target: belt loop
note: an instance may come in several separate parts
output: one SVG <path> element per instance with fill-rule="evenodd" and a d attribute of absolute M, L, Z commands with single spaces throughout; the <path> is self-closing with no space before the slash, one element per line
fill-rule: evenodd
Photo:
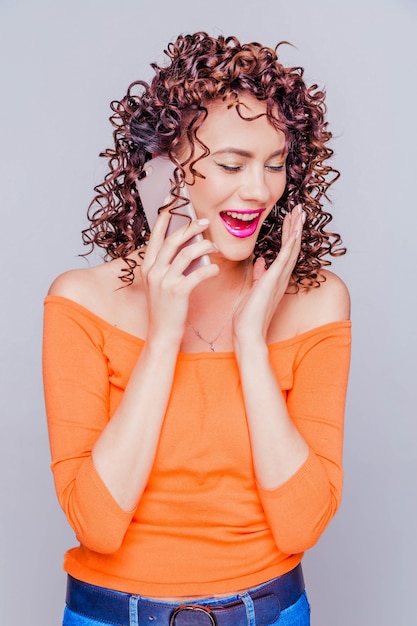
<path fill-rule="evenodd" d="M 138 626 L 138 603 L 139 597 L 136 595 L 131 595 L 129 601 L 129 610 L 130 626 Z"/>
<path fill-rule="evenodd" d="M 256 626 L 255 615 L 255 611 L 253 601 L 250 595 L 246 592 L 239 594 L 240 599 L 241 599 L 245 606 L 246 613 L 247 619 L 247 626 Z"/>

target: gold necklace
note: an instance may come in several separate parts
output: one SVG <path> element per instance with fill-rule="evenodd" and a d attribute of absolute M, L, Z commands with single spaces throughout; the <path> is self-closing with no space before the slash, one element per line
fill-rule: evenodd
<path fill-rule="evenodd" d="M 187 320 L 188 324 L 198 338 L 209 346 L 211 351 L 215 353 L 215 343 L 218 339 L 233 316 L 238 306 L 244 286 L 246 282 L 250 260 L 248 259 L 245 270 L 243 280 L 236 298 L 234 302 L 231 310 L 220 330 L 212 340 L 208 340 L 202 336 L 201 332 L 197 329 L 194 326 L 189 319 Z"/>

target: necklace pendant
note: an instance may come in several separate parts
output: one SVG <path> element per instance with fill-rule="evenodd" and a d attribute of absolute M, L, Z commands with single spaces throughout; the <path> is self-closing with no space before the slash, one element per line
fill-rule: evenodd
<path fill-rule="evenodd" d="M 216 352 L 215 351 L 214 343 L 212 342 L 209 343 L 210 349 L 212 352 Z"/>

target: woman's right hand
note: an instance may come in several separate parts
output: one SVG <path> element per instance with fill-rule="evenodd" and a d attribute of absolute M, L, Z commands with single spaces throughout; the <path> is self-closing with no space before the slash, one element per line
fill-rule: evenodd
<path fill-rule="evenodd" d="M 204 232 L 210 223 L 207 219 L 195 220 L 177 230 L 165 238 L 170 218 L 170 211 L 162 211 L 157 220 L 151 235 L 141 267 L 142 282 L 146 291 L 148 310 L 148 338 L 165 337 L 170 341 L 181 342 L 184 333 L 188 311 L 190 294 L 197 285 L 206 280 L 217 275 L 219 271 L 218 265 L 214 264 L 203 266 L 185 275 L 184 272 L 192 261 L 203 255 L 216 252 L 216 247 L 208 238 L 189 245 L 184 245 L 193 237 Z"/>

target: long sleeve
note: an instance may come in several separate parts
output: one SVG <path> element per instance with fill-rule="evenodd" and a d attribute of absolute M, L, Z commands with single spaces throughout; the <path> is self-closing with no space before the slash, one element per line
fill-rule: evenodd
<path fill-rule="evenodd" d="M 344 413 L 350 357 L 350 322 L 340 322 L 324 326 L 307 335 L 298 345 L 293 364 L 293 378 L 285 388 L 289 414 L 310 447 L 310 453 L 306 461 L 290 479 L 276 489 L 268 490 L 258 486 L 259 493 L 266 516 L 278 548 L 284 553 L 291 554 L 302 552 L 314 545 L 339 507 L 343 482 L 342 460 Z M 270 358 L 273 366 L 279 369 L 279 354 L 272 349 Z"/>
<path fill-rule="evenodd" d="M 120 545 L 134 513 L 127 512 L 119 507 L 98 475 L 91 458 L 91 451 L 97 438 L 110 418 L 110 376 L 106 354 L 106 327 L 95 323 L 94 317 L 70 301 L 66 307 L 64 299 L 48 296 L 45 305 L 43 359 L 44 385 L 54 480 L 59 501 L 80 543 L 92 550 L 103 553 L 114 552 Z"/>

